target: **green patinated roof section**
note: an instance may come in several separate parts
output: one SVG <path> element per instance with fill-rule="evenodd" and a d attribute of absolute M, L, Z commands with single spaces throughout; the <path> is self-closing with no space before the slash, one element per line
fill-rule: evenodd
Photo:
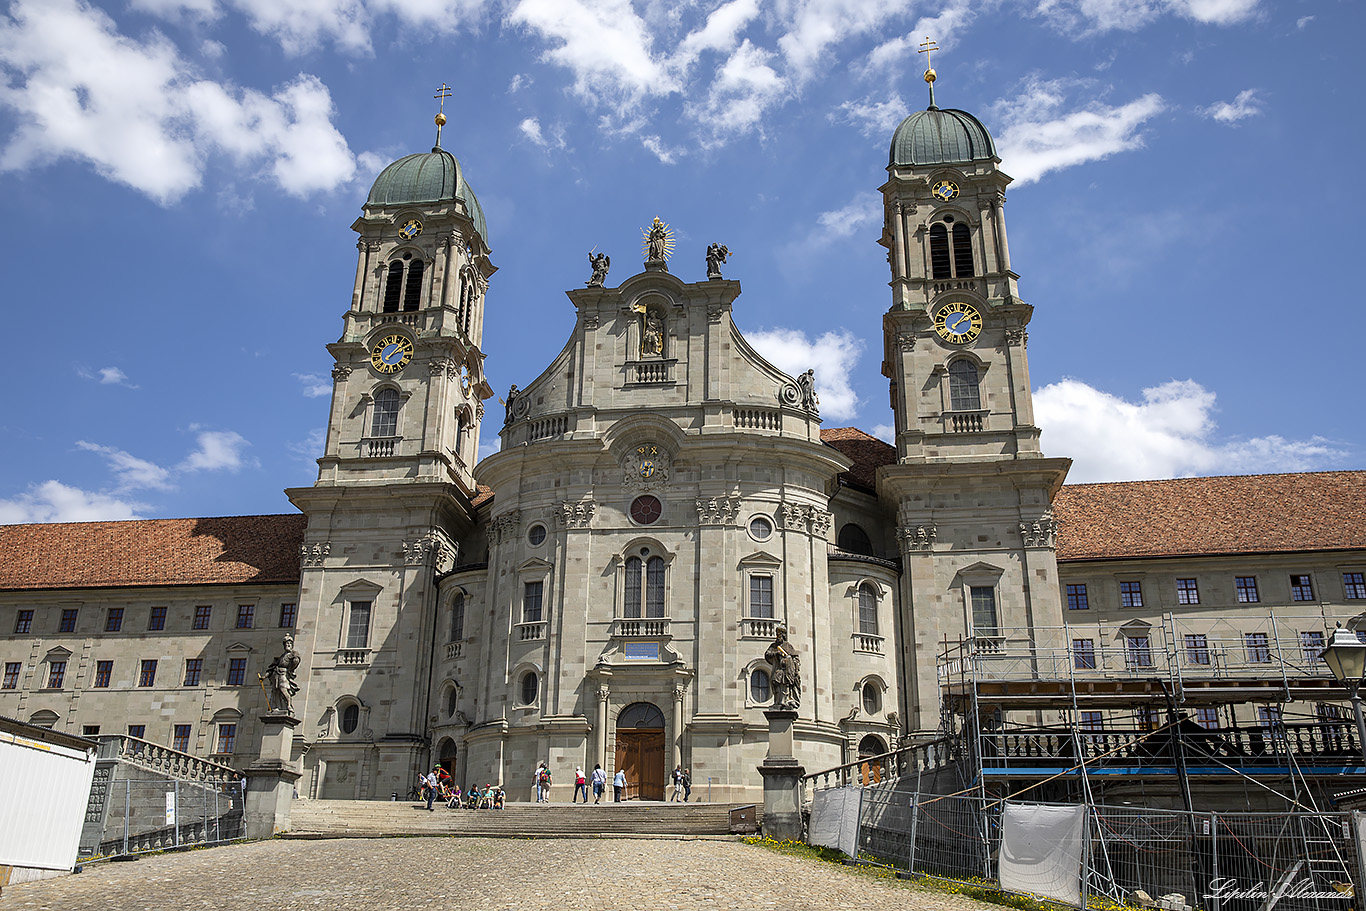
<path fill-rule="evenodd" d="M 904 119 L 894 132 L 889 155 L 889 167 L 963 163 L 979 160 L 992 160 L 997 157 L 992 138 L 984 126 L 971 114 L 958 110 L 928 109 L 914 112 Z"/>
<path fill-rule="evenodd" d="M 442 149 L 435 149 L 430 152 L 409 155 L 390 164 L 377 177 L 368 196 L 367 205 L 382 205 L 387 206 L 432 203 L 459 200 L 465 203 L 466 210 L 480 235 L 488 246 L 488 236 L 484 214 L 475 194 L 464 179 L 458 162 L 454 155 Z"/>

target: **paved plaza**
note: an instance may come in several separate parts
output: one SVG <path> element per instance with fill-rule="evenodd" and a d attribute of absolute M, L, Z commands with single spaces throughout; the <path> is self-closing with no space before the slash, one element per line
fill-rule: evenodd
<path fill-rule="evenodd" d="M 415 909 L 488 909 L 492 911 L 665 911 L 693 909 L 763 909 L 837 911 L 915 908 L 930 911 L 965 911 L 995 907 L 960 897 L 932 892 L 809 859 L 794 858 L 732 840 L 389 838 L 385 839 L 275 840 L 146 857 L 134 862 L 90 864 L 78 875 L 6 887 L 0 905 L 6 911 L 22 909 L 109 909 L 263 911 L 355 909 L 359 911 L 411 911 Z"/>

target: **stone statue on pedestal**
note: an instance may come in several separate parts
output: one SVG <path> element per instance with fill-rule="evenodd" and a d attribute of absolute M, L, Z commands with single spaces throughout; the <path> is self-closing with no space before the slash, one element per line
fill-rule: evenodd
<path fill-rule="evenodd" d="M 296 680 L 296 671 L 301 662 L 301 657 L 293 647 L 294 639 L 292 635 L 286 635 L 283 640 L 284 652 L 272 661 L 266 670 L 265 680 L 267 684 L 268 710 L 270 714 L 292 715 L 292 698 L 299 690 Z"/>
<path fill-rule="evenodd" d="M 588 257 L 592 271 L 590 279 L 586 282 L 587 287 L 603 287 L 606 278 L 610 267 L 610 257 L 604 253 L 596 253 L 589 252 Z"/>
<path fill-rule="evenodd" d="M 730 253 L 729 249 L 724 245 L 713 243 L 707 247 L 706 260 L 707 278 L 713 280 L 722 278 L 720 266 L 726 262 Z"/>
<path fill-rule="evenodd" d="M 788 640 L 786 628 L 779 627 L 776 632 L 776 639 L 767 649 L 764 656 L 771 668 L 770 678 L 773 691 L 773 704 L 776 709 L 795 710 L 799 708 L 802 685 L 800 671 L 800 661 L 795 647 Z"/>

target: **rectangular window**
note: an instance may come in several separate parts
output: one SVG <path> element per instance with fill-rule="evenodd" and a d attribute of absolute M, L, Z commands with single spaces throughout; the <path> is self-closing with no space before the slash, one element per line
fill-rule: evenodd
<path fill-rule="evenodd" d="M 974 632 L 976 636 L 991 637 L 997 637 L 999 633 L 996 610 L 995 589 L 991 586 L 970 586 L 970 594 Z"/>
<path fill-rule="evenodd" d="M 1126 661 L 1129 667 L 1152 667 L 1150 636 L 1129 636 L 1125 638 Z"/>
<path fill-rule="evenodd" d="M 1122 581 L 1119 583 L 1121 598 L 1121 606 L 1127 608 L 1139 608 L 1143 606 L 1141 587 L 1140 581 Z"/>
<path fill-rule="evenodd" d="M 1178 578 L 1176 582 L 1177 600 L 1178 604 L 1189 605 L 1200 604 L 1197 585 L 1197 580 L 1193 578 L 1182 579 Z"/>
<path fill-rule="evenodd" d="M 124 612 L 124 608 L 110 608 L 107 613 L 105 631 L 108 632 L 117 632 L 121 630 Z"/>
<path fill-rule="evenodd" d="M 152 607 L 150 611 L 148 629 L 156 631 L 165 630 L 167 607 Z"/>
<path fill-rule="evenodd" d="M 97 661 L 94 688 L 109 688 L 111 680 L 113 660 Z"/>
<path fill-rule="evenodd" d="M 1294 601 L 1310 601 L 1314 600 L 1311 577 L 1308 575 L 1290 575 L 1291 593 L 1291 599 Z"/>
<path fill-rule="evenodd" d="M 47 688 L 52 689 L 59 689 L 63 686 L 65 672 L 67 664 L 66 660 L 54 660 L 49 662 L 49 674 Z"/>
<path fill-rule="evenodd" d="M 354 649 L 368 648 L 368 637 L 372 602 L 366 601 L 351 602 L 348 624 L 347 639 L 347 648 Z"/>
<path fill-rule="evenodd" d="M 189 751 L 189 741 L 191 730 L 191 725 L 185 724 L 174 726 L 172 749 L 184 753 Z"/>
<path fill-rule="evenodd" d="M 1066 584 L 1067 606 L 1069 610 L 1085 610 L 1089 609 L 1086 584 Z"/>
<path fill-rule="evenodd" d="M 1158 717 L 1156 709 L 1147 706 L 1139 707 L 1136 711 L 1136 719 L 1137 727 L 1142 731 L 1150 731 L 1155 730 L 1158 726 Z"/>
<path fill-rule="evenodd" d="M 1300 635 L 1304 660 L 1311 663 L 1318 663 L 1325 645 L 1325 637 L 1323 631 L 1302 631 Z"/>
<path fill-rule="evenodd" d="M 63 609 L 58 632 L 65 633 L 75 632 L 79 610 L 77 609 Z"/>
<path fill-rule="evenodd" d="M 1183 637 L 1187 665 L 1210 665 L 1210 656 L 1206 634 L 1188 634 Z"/>
<path fill-rule="evenodd" d="M 255 605 L 251 604 L 239 605 L 236 624 L 236 628 L 241 629 L 249 629 L 254 627 L 254 617 Z"/>
<path fill-rule="evenodd" d="M 31 632 L 31 628 L 34 611 L 30 609 L 28 610 L 19 610 L 17 614 L 16 623 L 14 632 L 17 634 L 27 634 Z"/>
<path fill-rule="evenodd" d="M 1080 729 L 1086 731 L 1100 731 L 1104 729 L 1104 719 L 1102 711 L 1096 711 L 1089 710 L 1080 712 Z"/>
<path fill-rule="evenodd" d="M 1218 715 L 1218 709 L 1214 707 L 1202 707 L 1196 709 L 1196 713 L 1195 720 L 1197 724 L 1206 729 L 1218 729 L 1220 725 Z"/>
<path fill-rule="evenodd" d="M 128 736 L 137 739 L 145 739 L 145 725 L 141 724 L 130 724 L 128 727 Z"/>
<path fill-rule="evenodd" d="M 234 752 L 235 744 L 236 729 L 237 725 L 233 724 L 220 724 L 219 729 L 218 744 L 216 752 L 220 754 L 230 754 Z"/>
<path fill-rule="evenodd" d="M 1342 574 L 1345 598 L 1353 600 L 1366 599 L 1366 573 L 1358 572 L 1346 572 Z"/>
<path fill-rule="evenodd" d="M 1264 728 L 1270 728 L 1280 723 L 1282 719 L 1281 710 L 1280 706 L 1260 706 L 1257 711 L 1259 725 Z"/>
<path fill-rule="evenodd" d="M 231 658 L 226 684 L 230 686 L 239 686 L 244 685 L 245 681 L 247 658 Z"/>
<path fill-rule="evenodd" d="M 141 661 L 139 680 L 139 687 L 151 687 L 155 685 L 155 680 L 157 665 L 157 659 L 145 659 Z"/>
<path fill-rule="evenodd" d="M 205 630 L 209 629 L 211 624 L 212 605 L 200 605 L 195 607 L 195 614 L 193 624 L 193 629 L 200 630 Z"/>
<path fill-rule="evenodd" d="M 22 666 L 21 662 L 6 662 L 4 672 L 3 682 L 0 687 L 4 689 L 16 689 Z"/>
<path fill-rule="evenodd" d="M 1271 659 L 1267 633 L 1245 633 L 1245 646 L 1246 658 L 1249 663 L 1270 663 Z"/>
<path fill-rule="evenodd" d="M 297 618 L 297 604 L 293 603 L 282 603 L 280 609 L 279 628 L 291 629 L 295 627 Z"/>
<path fill-rule="evenodd" d="M 858 588 L 859 632 L 864 635 L 878 635 L 878 614 L 877 610 L 878 602 L 877 594 L 871 584 L 865 583 Z"/>
<path fill-rule="evenodd" d="M 645 617 L 650 618 L 664 618 L 665 584 L 665 565 L 663 559 L 658 557 L 652 557 L 646 563 Z"/>
<path fill-rule="evenodd" d="M 1235 585 L 1238 603 L 1259 603 L 1259 597 L 1255 576 L 1235 576 Z"/>
<path fill-rule="evenodd" d="M 186 660 L 186 667 L 184 681 L 184 686 L 198 686 L 200 682 L 203 660 L 198 658 Z"/>
<path fill-rule="evenodd" d="M 750 575 L 749 617 L 754 618 L 770 619 L 774 617 L 773 609 L 773 577 L 766 575 Z"/>
<path fill-rule="evenodd" d="M 1073 666 L 1077 669 L 1096 669 L 1096 659 L 1093 639 L 1072 639 Z"/>
<path fill-rule="evenodd" d="M 82 725 L 82 736 L 89 737 L 94 737 L 99 735 L 100 731 L 100 725 Z"/>

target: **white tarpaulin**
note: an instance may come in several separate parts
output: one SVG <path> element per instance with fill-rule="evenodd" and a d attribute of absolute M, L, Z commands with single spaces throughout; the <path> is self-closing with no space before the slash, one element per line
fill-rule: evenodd
<path fill-rule="evenodd" d="M 0 865 L 69 871 L 75 864 L 80 836 L 95 767 L 93 745 L 86 751 L 14 732 L 0 731 L 0 836 Z"/>
<path fill-rule="evenodd" d="M 808 835 L 809 845 L 837 848 L 850 857 L 857 857 L 862 793 L 862 788 L 836 788 L 816 791 L 813 798 Z"/>
<path fill-rule="evenodd" d="M 1030 893 L 1081 907 L 1081 874 L 1086 831 L 1086 810 L 1085 806 L 1012 804 L 1007 802 L 1002 812 L 1002 835 L 999 865 L 1000 884 L 1004 890 Z"/>

